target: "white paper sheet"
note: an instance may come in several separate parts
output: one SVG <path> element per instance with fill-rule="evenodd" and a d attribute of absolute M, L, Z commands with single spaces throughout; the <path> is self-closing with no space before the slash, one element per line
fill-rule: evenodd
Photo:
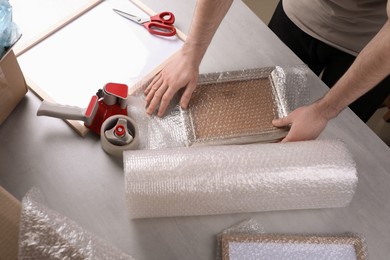
<path fill-rule="evenodd" d="M 19 62 L 25 75 L 27 76 L 58 103 L 82 107 L 86 107 L 91 97 L 108 82 L 124 83 L 130 86 L 141 79 L 175 52 L 182 46 L 183 42 L 178 37 L 161 37 L 150 34 L 145 28 L 118 15 L 111 9 L 115 8 L 145 18 L 145 13 L 128 0 L 107 0 L 56 33 L 24 54 L 19 57 Z"/>

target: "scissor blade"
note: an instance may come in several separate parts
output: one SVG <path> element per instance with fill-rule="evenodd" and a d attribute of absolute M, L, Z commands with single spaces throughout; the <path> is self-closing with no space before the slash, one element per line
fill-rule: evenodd
<path fill-rule="evenodd" d="M 142 24 L 143 23 L 143 19 L 142 19 L 138 17 L 122 11 L 117 9 L 113 9 L 113 11 L 114 11 L 119 15 L 123 17 L 139 24 Z"/>

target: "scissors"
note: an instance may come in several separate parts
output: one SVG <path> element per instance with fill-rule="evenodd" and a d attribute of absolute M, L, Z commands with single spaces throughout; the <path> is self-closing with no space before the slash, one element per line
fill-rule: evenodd
<path fill-rule="evenodd" d="M 176 30 L 173 24 L 175 20 L 174 14 L 170 12 L 162 12 L 148 18 L 140 18 L 136 16 L 130 14 L 117 9 L 113 9 L 115 12 L 123 17 L 143 26 L 152 34 L 163 36 L 173 36 L 176 34 Z"/>

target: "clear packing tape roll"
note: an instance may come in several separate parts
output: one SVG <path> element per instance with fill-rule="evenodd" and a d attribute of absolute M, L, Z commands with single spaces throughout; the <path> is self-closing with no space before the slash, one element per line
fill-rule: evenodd
<path fill-rule="evenodd" d="M 357 183 L 357 176 L 355 163 L 350 153 L 343 142 L 336 140 L 316 140 L 281 144 L 277 143 L 240 145 L 187 147 L 154 150 L 124 151 L 124 163 L 126 194 L 130 218 L 139 218 L 206 215 L 253 212 L 279 210 L 321 208 L 343 207 L 349 204 L 354 194 Z"/>
<path fill-rule="evenodd" d="M 108 259 L 112 259 L 135 260 L 135 258 L 125 254 L 105 241 L 92 234 L 85 230 L 72 220 L 45 206 L 40 192 L 37 188 L 33 188 L 27 193 L 22 202 L 22 207 L 20 228 L 19 241 L 19 259 Z"/>

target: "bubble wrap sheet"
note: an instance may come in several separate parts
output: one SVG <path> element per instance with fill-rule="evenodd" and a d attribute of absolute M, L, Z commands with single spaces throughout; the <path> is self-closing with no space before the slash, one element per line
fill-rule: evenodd
<path fill-rule="evenodd" d="M 357 176 L 355 163 L 345 145 L 339 140 L 317 140 L 312 141 L 278 144 L 259 144 L 197 147 L 153 150 L 131 151 L 124 151 L 125 186 L 130 217 L 135 218 L 205 215 L 295 209 L 342 207 L 348 205 L 353 197 L 357 181 Z"/>
<path fill-rule="evenodd" d="M 104 259 L 111 260 L 116 259 L 131 260 L 135 260 L 134 258 L 121 252 L 103 240 L 91 234 L 83 229 L 76 223 L 64 216 L 50 209 L 44 205 L 40 191 L 35 187 L 27 193 L 22 202 L 21 222 L 19 240 L 19 259 L 67 259 L 71 260 L 78 259 Z"/>
<path fill-rule="evenodd" d="M 267 233 L 261 228 L 259 230 L 258 223 L 252 219 L 250 219 L 225 230 L 217 235 L 217 260 L 232 260 L 267 259 L 272 260 L 276 259 L 281 260 L 287 259 L 302 260 L 310 259 L 323 260 L 333 259 L 342 260 L 368 260 L 368 252 L 365 239 L 360 235 L 355 233 L 323 234 L 277 234 Z"/>
<path fill-rule="evenodd" d="M 133 96 L 129 103 L 129 115 L 134 118 L 140 130 L 140 149 L 154 149 L 200 145 L 239 144 L 261 142 L 273 142 L 286 136 L 289 128 L 277 128 L 272 125 L 272 119 L 286 116 L 292 110 L 307 103 L 308 99 L 308 89 L 306 85 L 307 69 L 306 65 L 286 67 L 270 67 L 204 74 L 200 75 L 197 87 L 193 94 L 187 110 L 181 109 L 179 105 L 180 93 L 174 97 L 164 117 L 160 118 L 154 115 L 150 117 L 145 117 L 144 103 L 135 99 L 144 99 L 142 90 L 151 82 L 140 83 L 134 87 L 139 91 L 131 90 Z"/>

